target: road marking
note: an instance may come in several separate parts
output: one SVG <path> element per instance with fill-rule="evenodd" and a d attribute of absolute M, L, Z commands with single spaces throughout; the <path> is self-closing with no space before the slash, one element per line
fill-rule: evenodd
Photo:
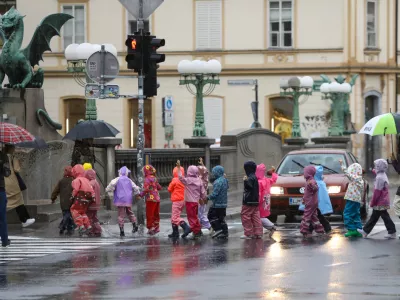
<path fill-rule="evenodd" d="M 134 239 L 65 239 L 51 239 L 37 238 L 18 236 L 10 236 L 11 244 L 8 248 L 0 248 L 0 264 L 24 260 L 31 258 L 37 258 L 55 254 L 81 252 L 80 251 L 97 249 L 101 247 L 132 241 Z"/>
<path fill-rule="evenodd" d="M 341 263 L 336 263 L 328 265 L 325 265 L 325 267 L 332 267 L 344 265 L 350 264 L 350 262 L 343 262 Z"/>

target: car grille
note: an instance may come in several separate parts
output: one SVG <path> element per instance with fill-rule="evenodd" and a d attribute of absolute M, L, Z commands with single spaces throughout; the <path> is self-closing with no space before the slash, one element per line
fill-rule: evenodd
<path fill-rule="evenodd" d="M 300 188 L 287 188 L 288 195 L 289 194 L 303 194 L 300 192 Z"/>

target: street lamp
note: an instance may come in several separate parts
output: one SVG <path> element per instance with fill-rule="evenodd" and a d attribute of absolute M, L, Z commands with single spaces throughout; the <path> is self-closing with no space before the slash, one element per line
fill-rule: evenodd
<path fill-rule="evenodd" d="M 204 122 L 204 118 L 203 97 L 211 94 L 215 88 L 220 82 L 219 75 L 221 73 L 222 67 L 218 60 L 210 60 L 206 62 L 199 60 L 190 61 L 186 60 L 181 60 L 178 65 L 178 72 L 181 74 L 180 85 L 185 85 L 188 91 L 192 94 L 196 96 L 196 109 L 195 122 L 193 132 L 193 137 L 206 137 L 206 130 Z M 193 84 L 195 90 L 191 88 Z"/>
<path fill-rule="evenodd" d="M 332 114 L 331 123 L 328 132 L 329 136 L 343 136 L 343 132 L 344 130 L 342 122 L 339 122 L 339 111 L 342 107 L 346 98 L 352 91 L 352 87 L 349 83 L 345 82 L 341 83 L 335 82 L 330 83 L 324 83 L 320 86 L 320 90 L 322 94 L 322 99 L 325 100 L 330 99 L 333 105 L 332 110 Z"/>
<path fill-rule="evenodd" d="M 280 95 L 283 97 L 292 97 L 293 101 L 293 112 L 292 133 L 291 138 L 301 138 L 301 134 L 299 112 L 299 97 L 303 95 L 311 96 L 314 83 L 313 79 L 309 76 L 304 77 L 292 77 L 288 79 L 286 78 L 281 78 L 280 85 L 281 90 Z"/>
<path fill-rule="evenodd" d="M 67 61 L 67 71 L 73 74 L 73 78 L 80 86 L 84 87 L 88 83 L 94 83 L 89 77 L 86 71 L 86 62 L 91 55 L 101 50 L 101 45 L 97 44 L 83 43 L 81 44 L 70 44 L 65 50 L 65 57 Z M 85 120 L 96 120 L 97 116 L 96 99 L 86 99 L 86 109 Z M 104 44 L 105 50 L 111 53 L 117 57 L 117 49 L 111 44 Z M 81 77 L 84 74 L 86 78 L 85 82 Z"/>

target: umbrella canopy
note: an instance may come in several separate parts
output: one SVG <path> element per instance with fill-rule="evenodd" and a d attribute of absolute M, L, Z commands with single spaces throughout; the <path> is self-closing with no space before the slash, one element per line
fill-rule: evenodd
<path fill-rule="evenodd" d="M 367 134 L 371 136 L 391 134 L 396 134 L 400 133 L 400 114 L 392 113 L 387 113 L 375 117 L 369 120 L 358 133 L 363 134 Z"/>
<path fill-rule="evenodd" d="M 48 144 L 40 137 L 36 136 L 34 141 L 28 142 L 24 142 L 16 144 L 15 145 L 16 147 L 25 148 L 42 149 L 48 148 Z"/>
<path fill-rule="evenodd" d="M 93 120 L 89 120 L 87 121 L 83 121 L 79 123 L 66 134 L 63 139 L 67 139 L 75 141 L 76 140 L 107 137 L 114 137 L 120 132 L 110 124 L 103 121 Z"/>
<path fill-rule="evenodd" d="M 36 138 L 25 129 L 19 126 L 13 124 L 2 122 L 0 122 L 0 142 L 6 144 L 10 144 L 14 145 L 18 143 L 27 142 L 31 142 Z"/>

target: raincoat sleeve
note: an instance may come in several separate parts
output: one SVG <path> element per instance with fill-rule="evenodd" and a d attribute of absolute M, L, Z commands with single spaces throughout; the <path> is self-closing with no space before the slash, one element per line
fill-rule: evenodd
<path fill-rule="evenodd" d="M 149 179 L 145 178 L 143 186 L 143 190 L 141 191 L 139 195 L 141 196 L 139 197 L 143 197 L 150 192 L 149 188 L 150 186 Z"/>
<path fill-rule="evenodd" d="M 133 195 L 135 196 L 140 194 L 140 190 L 138 186 L 131 180 L 133 191 Z"/>
<path fill-rule="evenodd" d="M 172 194 L 174 190 L 176 183 L 176 181 L 174 180 L 172 180 L 168 187 L 168 192 Z"/>
<path fill-rule="evenodd" d="M 248 189 L 253 189 L 255 184 L 255 180 L 252 178 L 246 178 L 248 179 L 244 180 L 244 187 Z"/>
<path fill-rule="evenodd" d="M 178 177 L 179 179 L 182 183 L 183 184 L 186 186 L 187 185 L 187 181 L 185 177 L 183 177 L 180 169 L 178 169 Z"/>
<path fill-rule="evenodd" d="M 271 185 L 276 183 L 276 182 L 278 178 L 278 174 L 274 172 L 273 174 L 272 172 L 271 178 L 269 178 L 270 183 Z"/>
<path fill-rule="evenodd" d="M 58 196 L 60 192 L 60 180 L 55 187 L 51 195 L 51 200 L 54 201 L 55 201 Z"/>
<path fill-rule="evenodd" d="M 205 189 L 203 184 L 200 184 L 200 199 L 206 199 L 207 197 L 207 193 L 206 189 Z"/>
<path fill-rule="evenodd" d="M 75 197 L 80 189 L 81 187 L 81 183 L 79 179 L 77 178 L 72 181 L 72 189 L 73 187 L 72 196 L 74 196 Z"/>
<path fill-rule="evenodd" d="M 113 179 L 106 188 L 105 190 L 107 193 L 111 193 L 114 192 L 115 189 L 119 178 L 118 177 L 114 179 Z"/>
<path fill-rule="evenodd" d="M 372 199 L 370 203 L 370 207 L 372 207 L 377 206 L 380 199 L 381 199 L 382 195 L 384 189 L 387 188 L 387 183 L 385 183 L 383 188 L 381 190 L 377 188 L 374 188 Z"/>
<path fill-rule="evenodd" d="M 223 183 L 218 180 L 216 180 L 213 187 L 213 191 L 208 197 L 209 200 L 215 200 L 218 196 L 220 193 L 222 189 Z"/>
<path fill-rule="evenodd" d="M 311 192 L 315 193 L 317 192 L 319 188 L 318 189 L 318 185 L 315 180 L 311 180 L 307 181 L 307 187 Z"/>

